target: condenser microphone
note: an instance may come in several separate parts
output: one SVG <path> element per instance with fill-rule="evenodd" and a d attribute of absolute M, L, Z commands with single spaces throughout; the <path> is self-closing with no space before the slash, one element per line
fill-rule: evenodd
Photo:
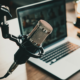
<path fill-rule="evenodd" d="M 32 57 L 37 58 L 42 57 L 38 54 L 35 53 L 39 50 L 42 51 L 43 54 L 42 44 L 43 42 L 50 33 L 51 35 L 52 30 L 53 30 L 50 24 L 43 20 L 39 20 L 37 24 L 34 28 L 28 35 L 26 39 L 24 39 L 23 43 L 22 43 L 20 48 L 19 49 L 15 54 L 14 57 L 14 61 L 18 64 L 22 64 L 26 62 L 29 58 L 30 57 Z"/>
<path fill-rule="evenodd" d="M 43 20 L 39 20 L 41 21 L 38 21 L 37 25 L 35 27 L 32 31 L 28 36 L 29 40 L 32 44 L 36 46 L 40 46 L 49 34 L 51 34 L 52 30 L 53 30 L 50 24 Z"/>
<path fill-rule="evenodd" d="M 26 40 L 25 38 L 17 52 L 15 53 L 14 58 L 14 62 L 9 69 L 6 75 L 4 76 L 6 77 L 14 71 L 19 64 L 23 64 L 24 63 L 31 57 L 38 58 L 42 56 L 41 52 L 42 54 L 44 52 L 42 46 L 43 41 L 46 39 L 49 34 L 52 34 L 50 33 L 54 30 L 53 29 L 50 24 L 43 20 L 39 20 L 37 24 L 31 32 L 30 32 L 26 38 Z M 39 54 L 36 55 L 37 52 L 38 54 L 38 50 L 40 50 Z"/>

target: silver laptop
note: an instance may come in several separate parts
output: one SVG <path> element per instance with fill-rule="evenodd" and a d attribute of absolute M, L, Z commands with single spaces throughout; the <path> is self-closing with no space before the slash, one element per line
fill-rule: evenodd
<path fill-rule="evenodd" d="M 44 0 L 46 1 L 39 2 L 32 4 L 17 8 L 17 13 L 19 22 L 20 30 L 21 34 L 24 35 L 29 34 L 35 26 L 40 19 L 42 19 L 46 21 L 53 27 L 53 31 L 51 35 L 50 34 L 44 42 L 43 45 L 45 53 L 42 57 L 37 59 L 33 58 L 30 58 L 29 61 L 34 64 L 50 73 L 51 74 L 57 77 L 62 80 L 68 79 L 71 76 L 75 73 L 79 71 L 80 69 L 80 49 L 79 45 L 80 41 L 67 37 L 66 20 L 66 13 L 65 4 L 65 0 Z"/>

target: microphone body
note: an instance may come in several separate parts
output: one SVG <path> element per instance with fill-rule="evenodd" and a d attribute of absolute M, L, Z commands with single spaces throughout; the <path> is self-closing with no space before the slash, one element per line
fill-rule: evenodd
<path fill-rule="evenodd" d="M 17 52 L 16 52 L 14 56 L 14 60 L 17 64 L 21 64 L 26 62 L 29 58 L 29 57 L 33 57 L 32 56 L 28 55 L 30 51 L 31 53 L 35 54 L 36 53 L 38 49 L 46 38 L 50 33 L 51 35 L 52 30 L 53 30 L 50 24 L 49 25 L 46 21 L 42 20 L 39 20 L 37 24 L 34 28 L 29 34 L 27 37 L 28 38 L 24 40 L 21 46 Z M 29 52 L 27 52 L 28 50 Z"/>
<path fill-rule="evenodd" d="M 18 64 L 22 64 L 26 62 L 29 58 L 30 57 L 31 57 L 29 54 L 29 52 L 34 53 L 38 50 L 38 47 L 34 46 L 28 39 L 25 43 L 26 44 L 22 44 L 21 46 L 15 54 L 14 57 L 14 61 Z M 27 48 L 26 46 L 27 44 Z"/>
<path fill-rule="evenodd" d="M 49 25 L 46 21 L 42 20 L 39 20 L 37 24 L 34 28 L 29 34 L 30 35 L 26 36 L 28 38 L 24 39 L 24 40 L 21 45 L 17 52 L 15 53 L 14 57 L 14 61 L 10 68 L 9 69 L 5 76 L 6 77 L 15 70 L 18 65 L 21 64 L 25 63 L 30 57 L 38 58 L 41 57 L 41 56 L 43 52 L 42 45 L 43 42 L 50 33 L 51 35 L 52 30 L 53 30 L 50 24 Z M 38 50 L 42 50 L 39 52 L 42 52 L 40 53 L 36 55 L 36 53 L 38 53 Z"/>

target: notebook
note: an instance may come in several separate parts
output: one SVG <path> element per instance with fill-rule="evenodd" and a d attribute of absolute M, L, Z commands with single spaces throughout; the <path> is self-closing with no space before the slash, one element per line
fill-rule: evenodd
<path fill-rule="evenodd" d="M 40 58 L 36 59 L 34 58 L 30 58 L 29 61 L 30 62 L 43 69 L 53 75 L 57 77 L 62 80 L 68 79 L 71 76 L 75 73 L 80 70 L 80 47 L 79 45 L 80 41 L 78 41 L 78 40 L 67 37 L 66 19 L 66 15 L 65 0 L 46 0 L 44 1 L 43 1 L 31 4 L 17 8 L 17 14 L 19 22 L 20 29 L 21 35 L 26 35 L 30 33 L 33 29 L 39 20 L 42 19 L 46 21 L 53 27 L 53 31 L 46 39 L 42 45 L 43 45 L 45 54 Z"/>

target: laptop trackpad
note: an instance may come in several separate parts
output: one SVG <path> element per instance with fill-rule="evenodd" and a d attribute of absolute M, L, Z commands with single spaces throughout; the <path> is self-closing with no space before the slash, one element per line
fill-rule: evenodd
<path fill-rule="evenodd" d="M 79 67 L 80 69 L 80 48 L 78 49 L 65 58 L 66 60 L 67 61 L 72 64 L 74 64 L 74 65 Z"/>

